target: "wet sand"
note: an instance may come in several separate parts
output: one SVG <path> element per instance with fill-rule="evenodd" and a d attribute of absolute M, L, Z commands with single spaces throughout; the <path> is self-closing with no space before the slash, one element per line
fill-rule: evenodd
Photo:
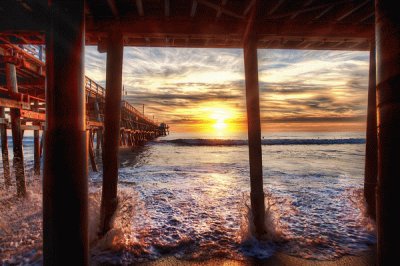
<path fill-rule="evenodd" d="M 305 259 L 292 256 L 281 253 L 277 253 L 268 259 L 264 260 L 257 260 L 249 258 L 248 260 L 240 261 L 225 259 L 213 259 L 202 261 L 194 261 L 180 260 L 173 257 L 167 257 L 154 261 L 136 264 L 142 266 L 181 266 L 185 265 L 196 266 L 251 266 L 255 265 L 266 266 L 371 266 L 375 265 L 375 246 L 371 250 L 363 253 L 358 256 L 346 256 L 333 260 L 326 261 Z"/>

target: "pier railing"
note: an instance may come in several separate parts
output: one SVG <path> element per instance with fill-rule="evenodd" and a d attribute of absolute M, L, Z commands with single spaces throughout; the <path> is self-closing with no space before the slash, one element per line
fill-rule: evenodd
<path fill-rule="evenodd" d="M 8 63 L 15 64 L 17 71 L 17 80 L 22 82 L 18 85 L 20 89 L 17 93 L 8 91 L 5 84 L 0 84 L 0 107 L 13 108 L 17 108 L 23 110 L 20 115 L 24 118 L 35 119 L 45 122 L 45 68 L 46 70 L 45 62 L 38 58 L 43 57 L 44 51 L 33 47 L 21 47 L 14 45 L 5 43 L 0 45 L 0 64 L 4 65 Z M 84 84 L 87 105 L 90 97 L 101 103 L 105 102 L 106 91 L 104 87 L 85 75 Z M 151 119 L 145 116 L 130 104 L 126 101 L 122 101 L 121 106 L 122 110 L 131 114 L 132 116 L 137 117 L 141 124 L 146 124 L 151 128 L 158 128 L 158 125 Z M 99 126 L 102 122 L 97 119 L 87 122 L 91 124 Z M 97 117 L 97 114 L 90 114 L 87 119 Z M 5 78 L 6 74 L 4 70 L 0 70 L 0 74 Z M 38 109 L 34 108 L 35 102 L 39 103 Z M 43 54 L 40 57 L 39 53 Z M 86 108 L 90 110 L 93 108 Z"/>

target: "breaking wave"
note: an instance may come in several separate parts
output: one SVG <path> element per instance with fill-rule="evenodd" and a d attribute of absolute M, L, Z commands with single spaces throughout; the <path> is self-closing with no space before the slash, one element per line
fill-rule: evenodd
<path fill-rule="evenodd" d="M 319 139 L 311 138 L 309 139 L 262 139 L 262 145 L 327 145 L 350 144 L 364 144 L 366 139 L 362 138 L 354 138 L 332 139 Z M 176 139 L 172 140 L 162 140 L 157 143 L 162 143 L 178 145 L 185 146 L 241 146 L 249 144 L 247 140 L 220 139 Z"/>

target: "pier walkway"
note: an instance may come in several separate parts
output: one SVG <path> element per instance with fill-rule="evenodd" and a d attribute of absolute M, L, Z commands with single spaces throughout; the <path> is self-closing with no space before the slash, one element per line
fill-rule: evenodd
<path fill-rule="evenodd" d="M 7 141 L 7 129 L 12 129 L 14 145 L 22 145 L 23 132 L 20 139 L 14 132 L 19 127 L 21 131 L 34 130 L 34 142 L 39 146 L 35 148 L 35 171 L 37 175 L 40 170 L 41 145 L 39 143 L 39 131 L 44 130 L 46 118 L 45 85 L 46 73 L 45 63 L 41 59 L 44 53 L 40 48 L 27 46 L 23 48 L 10 44 L 1 44 L 0 49 L 0 121 L 2 140 Z M 142 144 L 147 141 L 166 134 L 168 126 L 164 124 L 158 125 L 151 119 L 145 116 L 126 101 L 121 101 L 120 138 L 120 146 L 134 147 Z M 86 76 L 84 80 L 85 92 L 86 114 L 86 130 L 88 134 L 88 149 L 93 171 L 98 171 L 94 160 L 93 143 L 96 138 L 96 148 L 100 150 L 103 141 L 105 99 L 105 88 Z M 3 142 L 2 148 L 3 156 L 3 162 L 4 172 L 9 181 L 9 169 L 7 145 Z M 10 108 L 9 112 L 4 108 Z"/>

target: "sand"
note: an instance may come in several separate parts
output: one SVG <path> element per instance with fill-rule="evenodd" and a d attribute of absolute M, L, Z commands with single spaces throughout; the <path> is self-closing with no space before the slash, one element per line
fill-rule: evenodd
<path fill-rule="evenodd" d="M 226 266 L 251 266 L 255 265 L 266 266 L 371 266 L 375 265 L 376 251 L 375 247 L 372 247 L 369 251 L 362 253 L 358 256 L 344 256 L 335 260 L 327 261 L 305 259 L 292 256 L 281 253 L 277 253 L 268 259 L 264 260 L 257 260 L 249 258 L 248 260 L 240 261 L 225 259 L 213 259 L 202 261 L 196 261 L 180 260 L 173 257 L 167 257 L 154 261 L 136 264 L 142 266 L 179 266 L 183 265 L 196 266 L 217 266 L 221 265 Z"/>

